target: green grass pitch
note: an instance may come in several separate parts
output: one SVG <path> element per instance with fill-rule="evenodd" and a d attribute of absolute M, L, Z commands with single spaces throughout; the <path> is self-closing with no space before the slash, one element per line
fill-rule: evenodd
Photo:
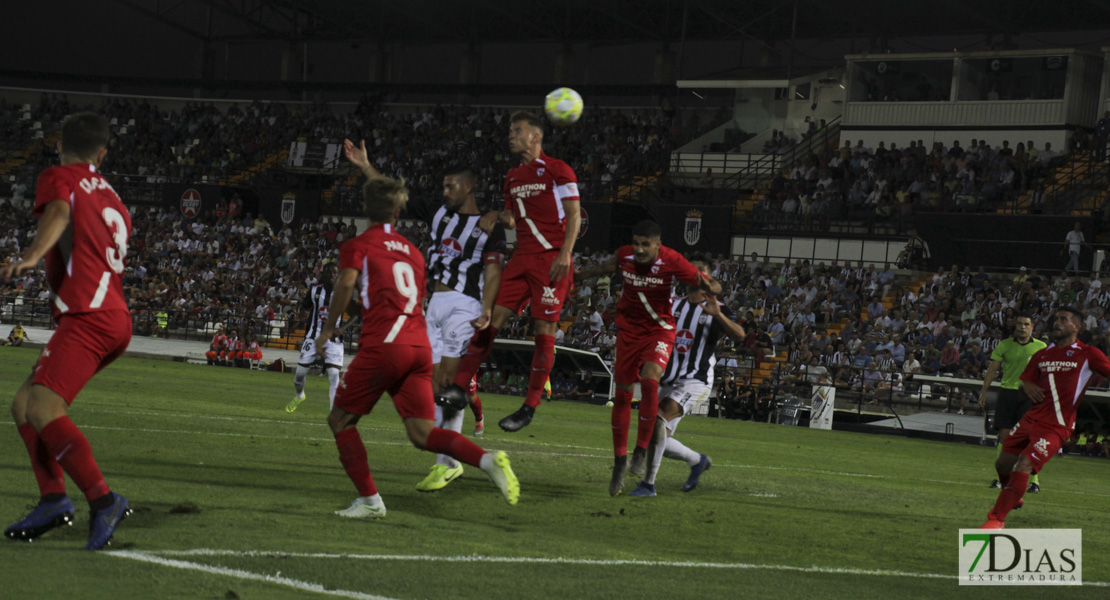
<path fill-rule="evenodd" d="M 54 531 L 29 545 L 0 538 L 1 598 L 479 598 L 483 599 L 580 598 L 1107 598 L 1106 584 L 1071 588 L 959 587 L 956 580 L 958 529 L 977 527 L 993 503 L 993 448 L 694 417 L 682 421 L 678 438 L 715 460 L 698 489 L 686 495 L 677 490 L 689 472 L 684 463 L 667 460 L 660 472 L 657 498 L 608 497 L 611 451 L 608 409 L 573 403 L 545 403 L 531 426 L 515 435 L 499 431 L 495 421 L 519 406 L 520 399 L 483 393 L 488 425 L 480 446 L 508 451 L 523 488 L 519 506 L 509 507 L 482 473 L 472 468 L 443 491 L 425 495 L 414 490 L 435 458 L 408 445 L 397 413 L 386 400 L 360 426 L 374 476 L 390 513 L 383 521 L 346 520 L 333 514 L 355 498 L 326 424 L 327 378 L 310 377 L 307 401 L 291 416 L 282 410 L 293 392 L 291 375 L 122 358 L 88 385 L 69 414 L 87 435 L 110 487 L 130 498 L 136 512 L 118 529 L 110 552 L 86 553 L 87 505 L 70 481 L 69 494 L 79 509 L 74 527 Z M 1026 496 L 1026 507 L 1008 518 L 1011 528 L 1083 528 L 1084 581 L 1110 583 L 1110 460 L 1055 458 L 1042 476 L 1043 493 Z M 10 420 L 0 427 L 0 520 L 4 526 L 22 516 L 38 495 L 24 448 Z M 22 381 L 37 355 L 32 349 L 0 349 L 0 372 L 10 395 Z M 468 413 L 464 434 L 473 430 Z"/>

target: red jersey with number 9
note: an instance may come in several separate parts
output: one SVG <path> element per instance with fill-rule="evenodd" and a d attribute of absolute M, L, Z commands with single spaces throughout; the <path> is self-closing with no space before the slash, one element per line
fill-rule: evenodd
<path fill-rule="evenodd" d="M 356 290 L 362 310 L 363 325 L 359 343 L 360 349 L 375 347 L 383 343 L 422 347 L 430 347 L 422 308 L 425 291 L 425 262 L 420 249 L 394 230 L 391 225 L 381 224 L 370 228 L 360 235 L 345 242 L 340 248 L 339 269 L 355 269 L 359 272 Z"/>
<path fill-rule="evenodd" d="M 33 213 L 41 218 L 50 203 L 58 199 L 69 203 L 71 210 L 71 226 L 46 256 L 46 279 L 51 291 L 54 316 L 113 310 L 128 310 L 121 280 L 132 225 L 128 211 L 110 184 L 90 163 L 49 167 L 39 176 Z"/>

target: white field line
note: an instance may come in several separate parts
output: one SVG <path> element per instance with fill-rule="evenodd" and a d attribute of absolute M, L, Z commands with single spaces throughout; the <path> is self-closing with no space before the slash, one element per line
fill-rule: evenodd
<path fill-rule="evenodd" d="M 274 575 L 263 574 L 217 566 L 213 566 L 192 562 L 158 557 L 148 552 L 124 551 L 108 551 L 109 555 L 170 567 L 227 576 L 239 579 L 265 582 L 294 588 L 299 590 L 358 600 L 394 600 L 387 597 L 346 590 L 330 590 L 319 584 L 283 577 L 278 573 Z"/>
<path fill-rule="evenodd" d="M 445 556 L 419 555 L 361 554 L 244 551 L 208 549 L 149 551 L 140 554 L 163 556 L 194 557 L 302 558 L 383 561 L 399 561 L 461 563 L 538 564 L 555 565 L 608 566 L 631 566 L 751 570 L 759 569 L 813 573 L 905 577 L 933 579 L 957 579 L 955 575 L 882 570 L 857 569 L 813 566 L 803 567 L 788 565 L 653 560 L 631 559 L 604 559 L 488 556 L 478 555 Z"/>
<path fill-rule="evenodd" d="M 958 579 L 957 575 L 874 569 L 861 569 L 817 566 L 805 567 L 789 565 L 629 559 L 604 559 L 488 556 L 482 555 L 466 555 L 452 556 L 281 552 L 265 551 L 241 551 L 203 548 L 187 550 L 169 550 L 138 552 L 128 551 L 109 551 L 108 554 L 126 555 L 130 558 L 151 559 L 157 556 L 178 557 L 228 557 L 261 558 L 304 558 L 385 561 L 402 561 L 456 563 L 542 564 L 549 565 L 612 566 L 633 566 L 749 570 L 767 570 L 812 573 L 916 578 L 921 579 Z M 1084 581 L 1083 586 L 1110 587 L 1110 582 Z M 185 561 L 184 565 L 195 565 Z"/>
<path fill-rule="evenodd" d="M 202 435 L 325 442 L 334 442 L 334 437 L 304 437 L 292 435 L 274 435 L 168 429 L 133 428 L 108 426 L 80 425 L 81 429 L 93 429 L 188 435 Z M 809 468 L 768 465 L 736 464 L 714 461 L 713 467 L 775 471 L 780 471 L 848 477 L 879 479 L 903 479 L 898 476 Z M 524 438 L 504 440 L 510 444 L 551 448 L 563 448 L 593 450 L 602 454 L 534 451 L 515 448 L 511 453 L 547 456 L 611 459 L 612 455 L 604 448 L 537 442 Z M 193 420 L 206 419 L 227 420 L 241 422 L 257 422 L 316 427 L 326 425 L 256 418 L 220 417 L 190 414 L 137 411 L 117 411 L 101 409 L 93 409 L 88 411 L 132 415 L 168 417 Z M 918 482 L 970 487 L 982 487 L 979 483 L 933 479 L 917 479 Z M 1052 492 L 1057 493 L 1110 498 L 1108 494 L 1072 489 L 1054 488 Z M 378 445 L 408 446 L 407 440 L 389 441 L 364 438 L 364 443 Z M 394 429 L 369 427 L 360 425 L 359 430 L 380 430 L 401 433 Z M 15 425 L 10 421 L 5 422 L 10 425 Z"/>

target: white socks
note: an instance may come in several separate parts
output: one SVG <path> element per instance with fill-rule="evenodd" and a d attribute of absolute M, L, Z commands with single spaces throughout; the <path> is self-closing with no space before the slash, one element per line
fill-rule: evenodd
<path fill-rule="evenodd" d="M 333 368 L 326 368 L 329 381 L 329 410 L 334 407 L 334 402 L 336 393 L 340 379 L 339 369 Z"/>
<path fill-rule="evenodd" d="M 691 467 L 697 465 L 700 461 L 700 454 L 690 449 L 680 442 L 672 437 L 667 439 L 665 451 L 664 455 L 668 458 L 683 460 Z"/>
<path fill-rule="evenodd" d="M 435 422 L 437 427 L 456 432 L 461 434 L 464 418 L 464 411 L 460 410 L 451 411 L 453 415 L 445 419 L 443 408 L 436 404 L 436 418 Z M 446 466 L 452 469 L 456 468 L 459 463 L 452 457 L 442 454 L 437 454 L 436 464 Z"/>
<path fill-rule="evenodd" d="M 295 392 L 298 396 L 303 393 L 305 386 L 305 381 L 308 369 L 307 367 L 298 365 L 295 372 L 294 383 Z"/>

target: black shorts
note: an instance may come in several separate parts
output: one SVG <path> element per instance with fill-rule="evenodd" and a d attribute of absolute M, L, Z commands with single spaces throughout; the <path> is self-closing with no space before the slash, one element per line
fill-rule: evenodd
<path fill-rule="evenodd" d="M 1003 388 L 999 392 L 994 414 L 994 427 L 997 431 L 1013 429 L 1023 416 L 1031 408 L 1031 401 L 1020 389 L 1007 389 Z"/>

